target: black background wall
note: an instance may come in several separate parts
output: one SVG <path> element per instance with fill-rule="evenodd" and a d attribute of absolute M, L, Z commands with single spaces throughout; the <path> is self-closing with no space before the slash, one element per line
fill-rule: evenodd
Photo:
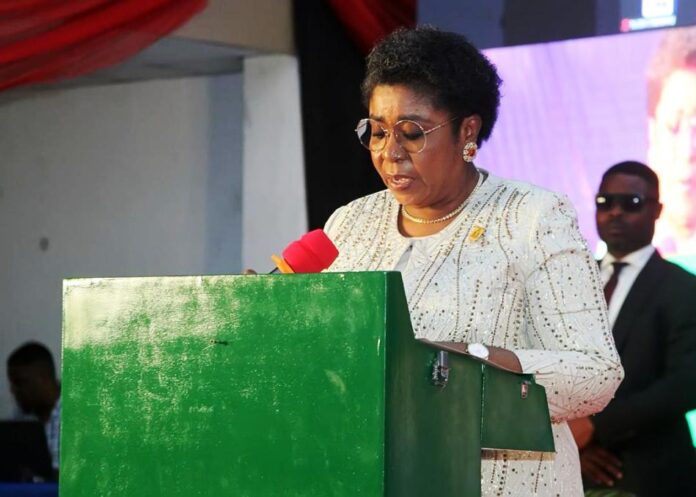
<path fill-rule="evenodd" d="M 309 225 L 311 229 L 321 227 L 336 208 L 366 194 L 383 188 L 382 184 L 372 167 L 369 154 L 359 143 L 353 132 L 358 121 L 368 113 L 361 100 L 360 85 L 365 73 L 364 58 L 328 5 L 324 0 L 297 0 L 294 5 L 295 37 L 299 56 L 306 183 Z"/>

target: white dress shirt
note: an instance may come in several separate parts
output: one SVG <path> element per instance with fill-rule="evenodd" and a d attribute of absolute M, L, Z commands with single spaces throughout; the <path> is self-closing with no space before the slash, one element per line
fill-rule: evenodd
<path fill-rule="evenodd" d="M 619 261 L 626 264 L 619 274 L 617 284 L 610 300 L 608 307 L 609 319 L 612 329 L 620 310 L 635 280 L 655 251 L 655 247 L 649 244 L 642 248 L 629 254 L 619 260 L 609 253 L 603 258 L 600 264 L 600 273 L 604 286 L 609 281 L 614 269 L 611 263 Z"/>

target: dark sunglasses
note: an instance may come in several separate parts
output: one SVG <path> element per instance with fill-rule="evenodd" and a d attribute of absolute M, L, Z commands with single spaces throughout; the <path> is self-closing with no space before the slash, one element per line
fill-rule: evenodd
<path fill-rule="evenodd" d="M 596 207 L 598 211 L 610 211 L 616 203 L 618 204 L 624 212 L 640 212 L 648 202 L 654 202 L 658 200 L 656 198 L 648 197 L 638 194 L 616 194 L 600 193 L 595 198 Z"/>

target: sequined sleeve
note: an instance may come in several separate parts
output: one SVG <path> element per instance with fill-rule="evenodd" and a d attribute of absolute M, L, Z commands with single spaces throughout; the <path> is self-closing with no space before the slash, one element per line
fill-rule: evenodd
<path fill-rule="evenodd" d="M 537 381 L 545 387 L 553 421 L 560 421 L 589 415 L 599 411 L 610 401 L 623 377 L 623 372 L 607 319 L 597 265 L 591 256 L 579 231 L 575 211 L 564 196 L 549 193 L 542 198 L 529 200 L 543 203 L 530 210 L 538 212 L 536 220 L 531 226 L 527 246 L 528 273 L 526 277 L 526 313 L 531 349 L 515 351 L 525 372 L 535 374 Z"/>

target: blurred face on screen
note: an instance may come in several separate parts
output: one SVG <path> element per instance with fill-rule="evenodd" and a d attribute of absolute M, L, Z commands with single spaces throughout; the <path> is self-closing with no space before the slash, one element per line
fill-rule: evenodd
<path fill-rule="evenodd" d="M 676 244 L 696 234 L 696 67 L 678 69 L 672 72 L 664 79 L 654 115 L 649 121 L 649 143 L 648 162 L 660 177 L 660 197 L 664 205 L 663 221 L 669 225 L 668 229 Z"/>

